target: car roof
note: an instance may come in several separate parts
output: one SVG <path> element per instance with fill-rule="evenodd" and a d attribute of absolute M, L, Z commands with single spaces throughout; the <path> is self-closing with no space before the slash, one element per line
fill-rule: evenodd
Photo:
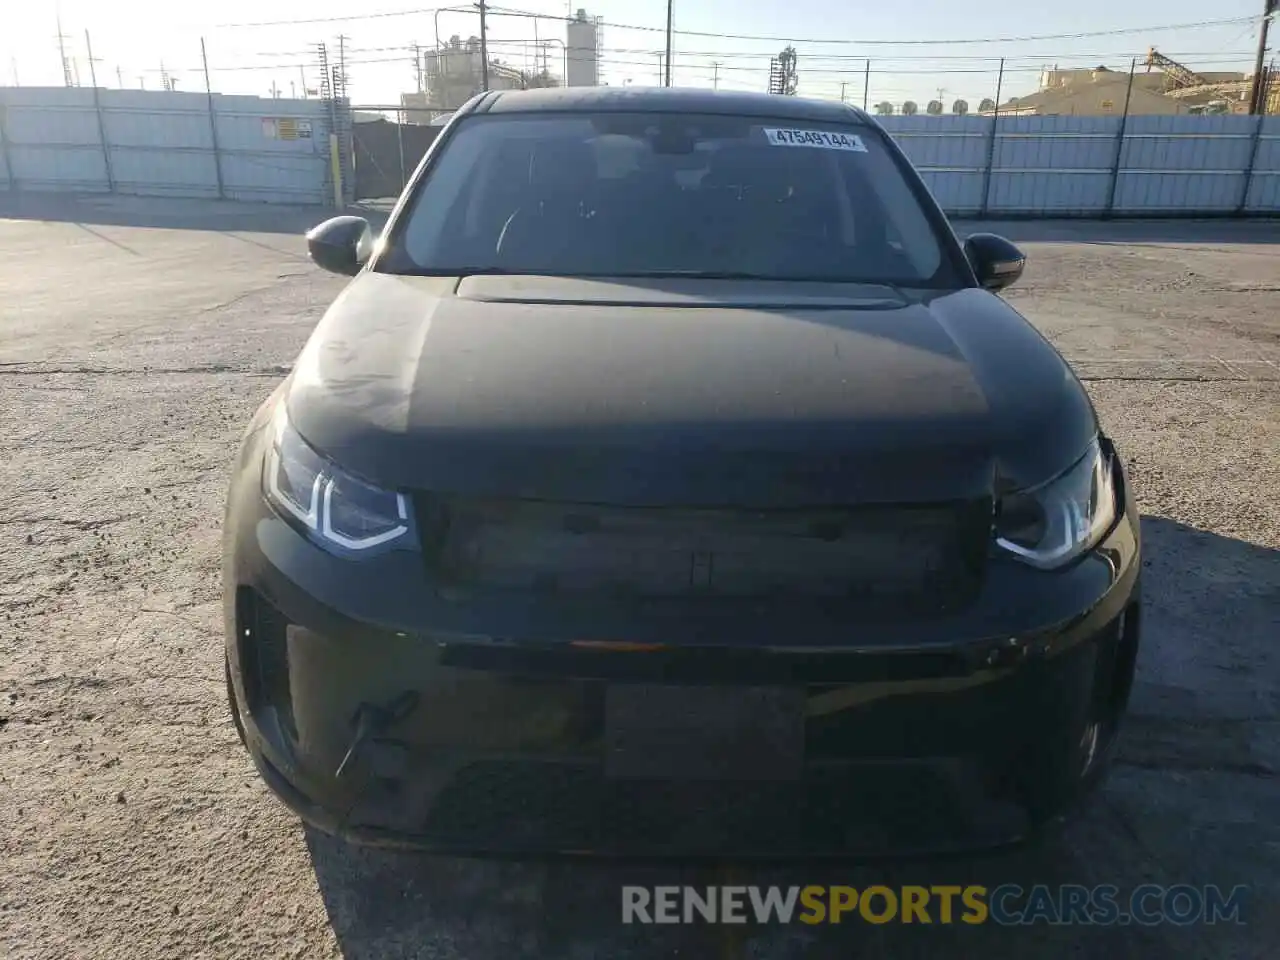
<path fill-rule="evenodd" d="M 491 91 L 474 99 L 467 112 L 494 113 L 597 112 L 704 113 L 818 122 L 848 122 L 853 119 L 865 121 L 869 118 L 862 111 L 841 102 L 739 91 L 715 91 L 689 88 L 603 87 L 557 88 L 514 91 Z"/>

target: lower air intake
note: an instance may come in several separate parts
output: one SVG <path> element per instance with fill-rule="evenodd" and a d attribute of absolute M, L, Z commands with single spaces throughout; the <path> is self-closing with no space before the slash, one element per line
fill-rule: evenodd
<path fill-rule="evenodd" d="M 297 735 L 294 726 L 287 645 L 288 621 L 271 603 L 251 588 L 241 586 L 237 591 L 237 638 L 250 710 L 255 713 L 269 709 L 276 712 L 287 735 L 296 740 Z"/>

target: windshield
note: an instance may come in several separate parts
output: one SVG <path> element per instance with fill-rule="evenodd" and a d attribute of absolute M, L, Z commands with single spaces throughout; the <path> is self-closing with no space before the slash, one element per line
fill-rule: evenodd
<path fill-rule="evenodd" d="M 684 114 L 606 113 L 471 117 L 459 125 L 429 171 L 381 269 L 397 272 L 465 273 L 492 272 L 614 276 L 742 276 L 765 279 L 870 282 L 925 286 L 955 286 L 955 277 L 933 224 L 878 133 L 860 124 L 805 124 L 797 128 L 759 119 Z"/>

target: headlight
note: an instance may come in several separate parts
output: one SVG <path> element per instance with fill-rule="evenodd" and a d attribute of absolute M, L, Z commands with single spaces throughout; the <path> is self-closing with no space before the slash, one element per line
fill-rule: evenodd
<path fill-rule="evenodd" d="M 1113 465 L 1095 440 L 1086 454 L 1062 475 L 1037 488 L 1005 496 L 998 502 L 995 527 L 997 545 L 1025 562 L 1043 569 L 1060 567 L 1095 546 L 1111 527 L 1116 515 L 1116 498 L 1113 479 Z"/>
<path fill-rule="evenodd" d="M 274 419 L 272 445 L 265 460 L 263 483 L 265 494 L 273 504 L 296 519 L 321 542 L 348 551 L 363 551 L 391 543 L 409 535 L 411 528 L 407 501 L 403 494 L 381 489 L 349 475 L 311 449 L 290 425 L 282 402 Z"/>

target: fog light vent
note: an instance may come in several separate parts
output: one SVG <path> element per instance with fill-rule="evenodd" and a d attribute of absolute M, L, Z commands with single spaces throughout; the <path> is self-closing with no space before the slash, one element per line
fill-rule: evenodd
<path fill-rule="evenodd" d="M 275 713 L 285 734 L 293 741 L 297 739 L 292 708 L 286 634 L 288 621 L 272 604 L 251 588 L 243 587 L 237 591 L 237 639 L 250 712 L 259 717 L 268 710 Z"/>

